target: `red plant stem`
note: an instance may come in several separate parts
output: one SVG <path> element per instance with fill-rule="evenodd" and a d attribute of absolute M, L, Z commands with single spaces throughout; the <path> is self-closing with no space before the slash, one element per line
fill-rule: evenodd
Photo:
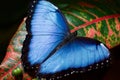
<path fill-rule="evenodd" d="M 74 28 L 74 29 L 71 30 L 71 34 L 72 33 L 82 28 L 86 28 L 85 27 L 94 23 L 99 22 L 103 20 L 113 18 L 120 17 L 120 14 L 113 14 L 115 15 L 110 15 L 101 17 L 88 22 L 79 26 Z"/>

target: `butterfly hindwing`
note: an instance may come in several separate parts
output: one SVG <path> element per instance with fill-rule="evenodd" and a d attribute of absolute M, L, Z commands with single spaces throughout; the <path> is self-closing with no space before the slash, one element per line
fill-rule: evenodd
<path fill-rule="evenodd" d="M 96 64 L 101 61 L 107 59 L 109 56 L 109 52 L 107 48 L 101 43 L 98 41 L 92 39 L 81 37 L 77 38 L 76 39 L 71 41 L 67 43 L 57 51 L 56 51 L 54 55 L 53 55 L 41 65 L 41 68 L 39 72 L 41 73 L 52 74 L 66 70 L 71 68 L 75 69 L 73 68 L 81 68 L 89 66 L 96 63 Z"/>

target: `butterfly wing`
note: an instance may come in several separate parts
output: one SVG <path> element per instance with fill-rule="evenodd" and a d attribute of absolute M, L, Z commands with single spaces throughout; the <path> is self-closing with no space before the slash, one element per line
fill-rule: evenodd
<path fill-rule="evenodd" d="M 109 59 L 110 54 L 108 49 L 104 46 L 105 45 L 96 40 L 82 37 L 79 37 L 75 39 L 71 41 L 70 41 L 64 45 L 57 51 L 56 51 L 54 55 L 53 55 L 42 64 L 40 69 L 39 70 L 39 74 L 40 74 L 44 76 L 42 77 L 47 77 L 43 75 L 46 75 L 45 74 L 48 76 L 48 75 L 53 74 L 61 73 L 65 71 L 68 72 L 66 71 L 70 72 L 66 74 L 71 74 L 71 72 L 77 70 L 77 72 L 79 72 L 82 70 L 78 70 L 84 68 L 89 67 L 88 69 L 84 69 L 84 70 L 88 70 L 90 67 L 88 66 L 91 66 L 92 69 L 92 65 L 97 64 L 100 62 L 104 61 L 105 60 Z M 102 64 L 108 64 L 106 63 L 102 62 L 104 63 Z M 99 66 L 97 65 L 93 67 Z"/>
<path fill-rule="evenodd" d="M 31 6 L 33 6 L 31 10 L 31 13 L 29 15 L 26 24 L 27 22 L 27 29 L 28 35 L 27 35 L 23 45 L 24 45 L 23 48 L 22 53 L 23 53 L 22 57 L 23 63 L 27 63 L 28 62 L 32 65 L 34 64 L 41 63 L 49 54 L 61 41 L 62 43 L 62 41 L 65 37 L 65 36 L 69 35 L 70 32 L 67 25 L 65 20 L 61 13 L 58 9 L 57 7 L 50 3 L 51 2 L 46 1 L 42 0 L 44 1 L 39 0 L 34 7 L 34 5 Z"/>

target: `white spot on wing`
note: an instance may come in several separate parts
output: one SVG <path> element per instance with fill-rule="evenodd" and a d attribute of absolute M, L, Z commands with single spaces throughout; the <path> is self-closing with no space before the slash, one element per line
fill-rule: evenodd
<path fill-rule="evenodd" d="M 109 52 L 108 48 L 102 43 L 99 44 L 102 46 L 105 50 L 106 48 L 107 53 L 108 51 L 108 57 L 110 55 Z"/>

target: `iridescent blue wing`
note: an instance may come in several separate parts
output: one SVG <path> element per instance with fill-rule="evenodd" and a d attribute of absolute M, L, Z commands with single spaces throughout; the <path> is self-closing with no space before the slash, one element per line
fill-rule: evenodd
<path fill-rule="evenodd" d="M 27 31 L 28 33 L 24 42 L 22 59 L 24 59 L 25 57 L 24 63 L 28 61 L 31 65 L 39 63 L 41 63 L 49 54 L 59 43 L 63 41 L 66 36 L 70 34 L 70 32 L 67 25 L 65 20 L 61 13 L 56 6 L 55 6 L 49 2 L 47 1 L 41 0 L 43 1 L 38 0 L 37 2 L 33 1 L 36 5 L 32 5 L 32 8 L 27 20 Z"/>
<path fill-rule="evenodd" d="M 46 77 L 52 74 L 53 74 L 53 78 L 61 77 L 60 76 L 60 74 L 56 77 L 54 77 L 54 74 L 62 73 L 68 74 L 69 75 L 77 72 L 77 73 L 85 71 L 94 69 L 99 66 L 102 65 L 97 63 L 100 63 L 101 61 L 103 67 L 104 63 L 106 65 L 108 64 L 108 60 L 110 56 L 109 50 L 105 47 L 103 43 L 101 43 L 98 41 L 91 39 L 83 37 L 78 37 L 73 40 L 68 42 L 64 45 L 58 50 L 48 59 L 42 64 L 41 63 L 41 68 L 39 70 L 39 74 L 43 76 L 44 77 Z M 93 66 L 94 65 L 96 66 Z M 89 68 L 86 68 L 87 67 Z M 66 73 L 67 72 L 69 73 Z"/>

